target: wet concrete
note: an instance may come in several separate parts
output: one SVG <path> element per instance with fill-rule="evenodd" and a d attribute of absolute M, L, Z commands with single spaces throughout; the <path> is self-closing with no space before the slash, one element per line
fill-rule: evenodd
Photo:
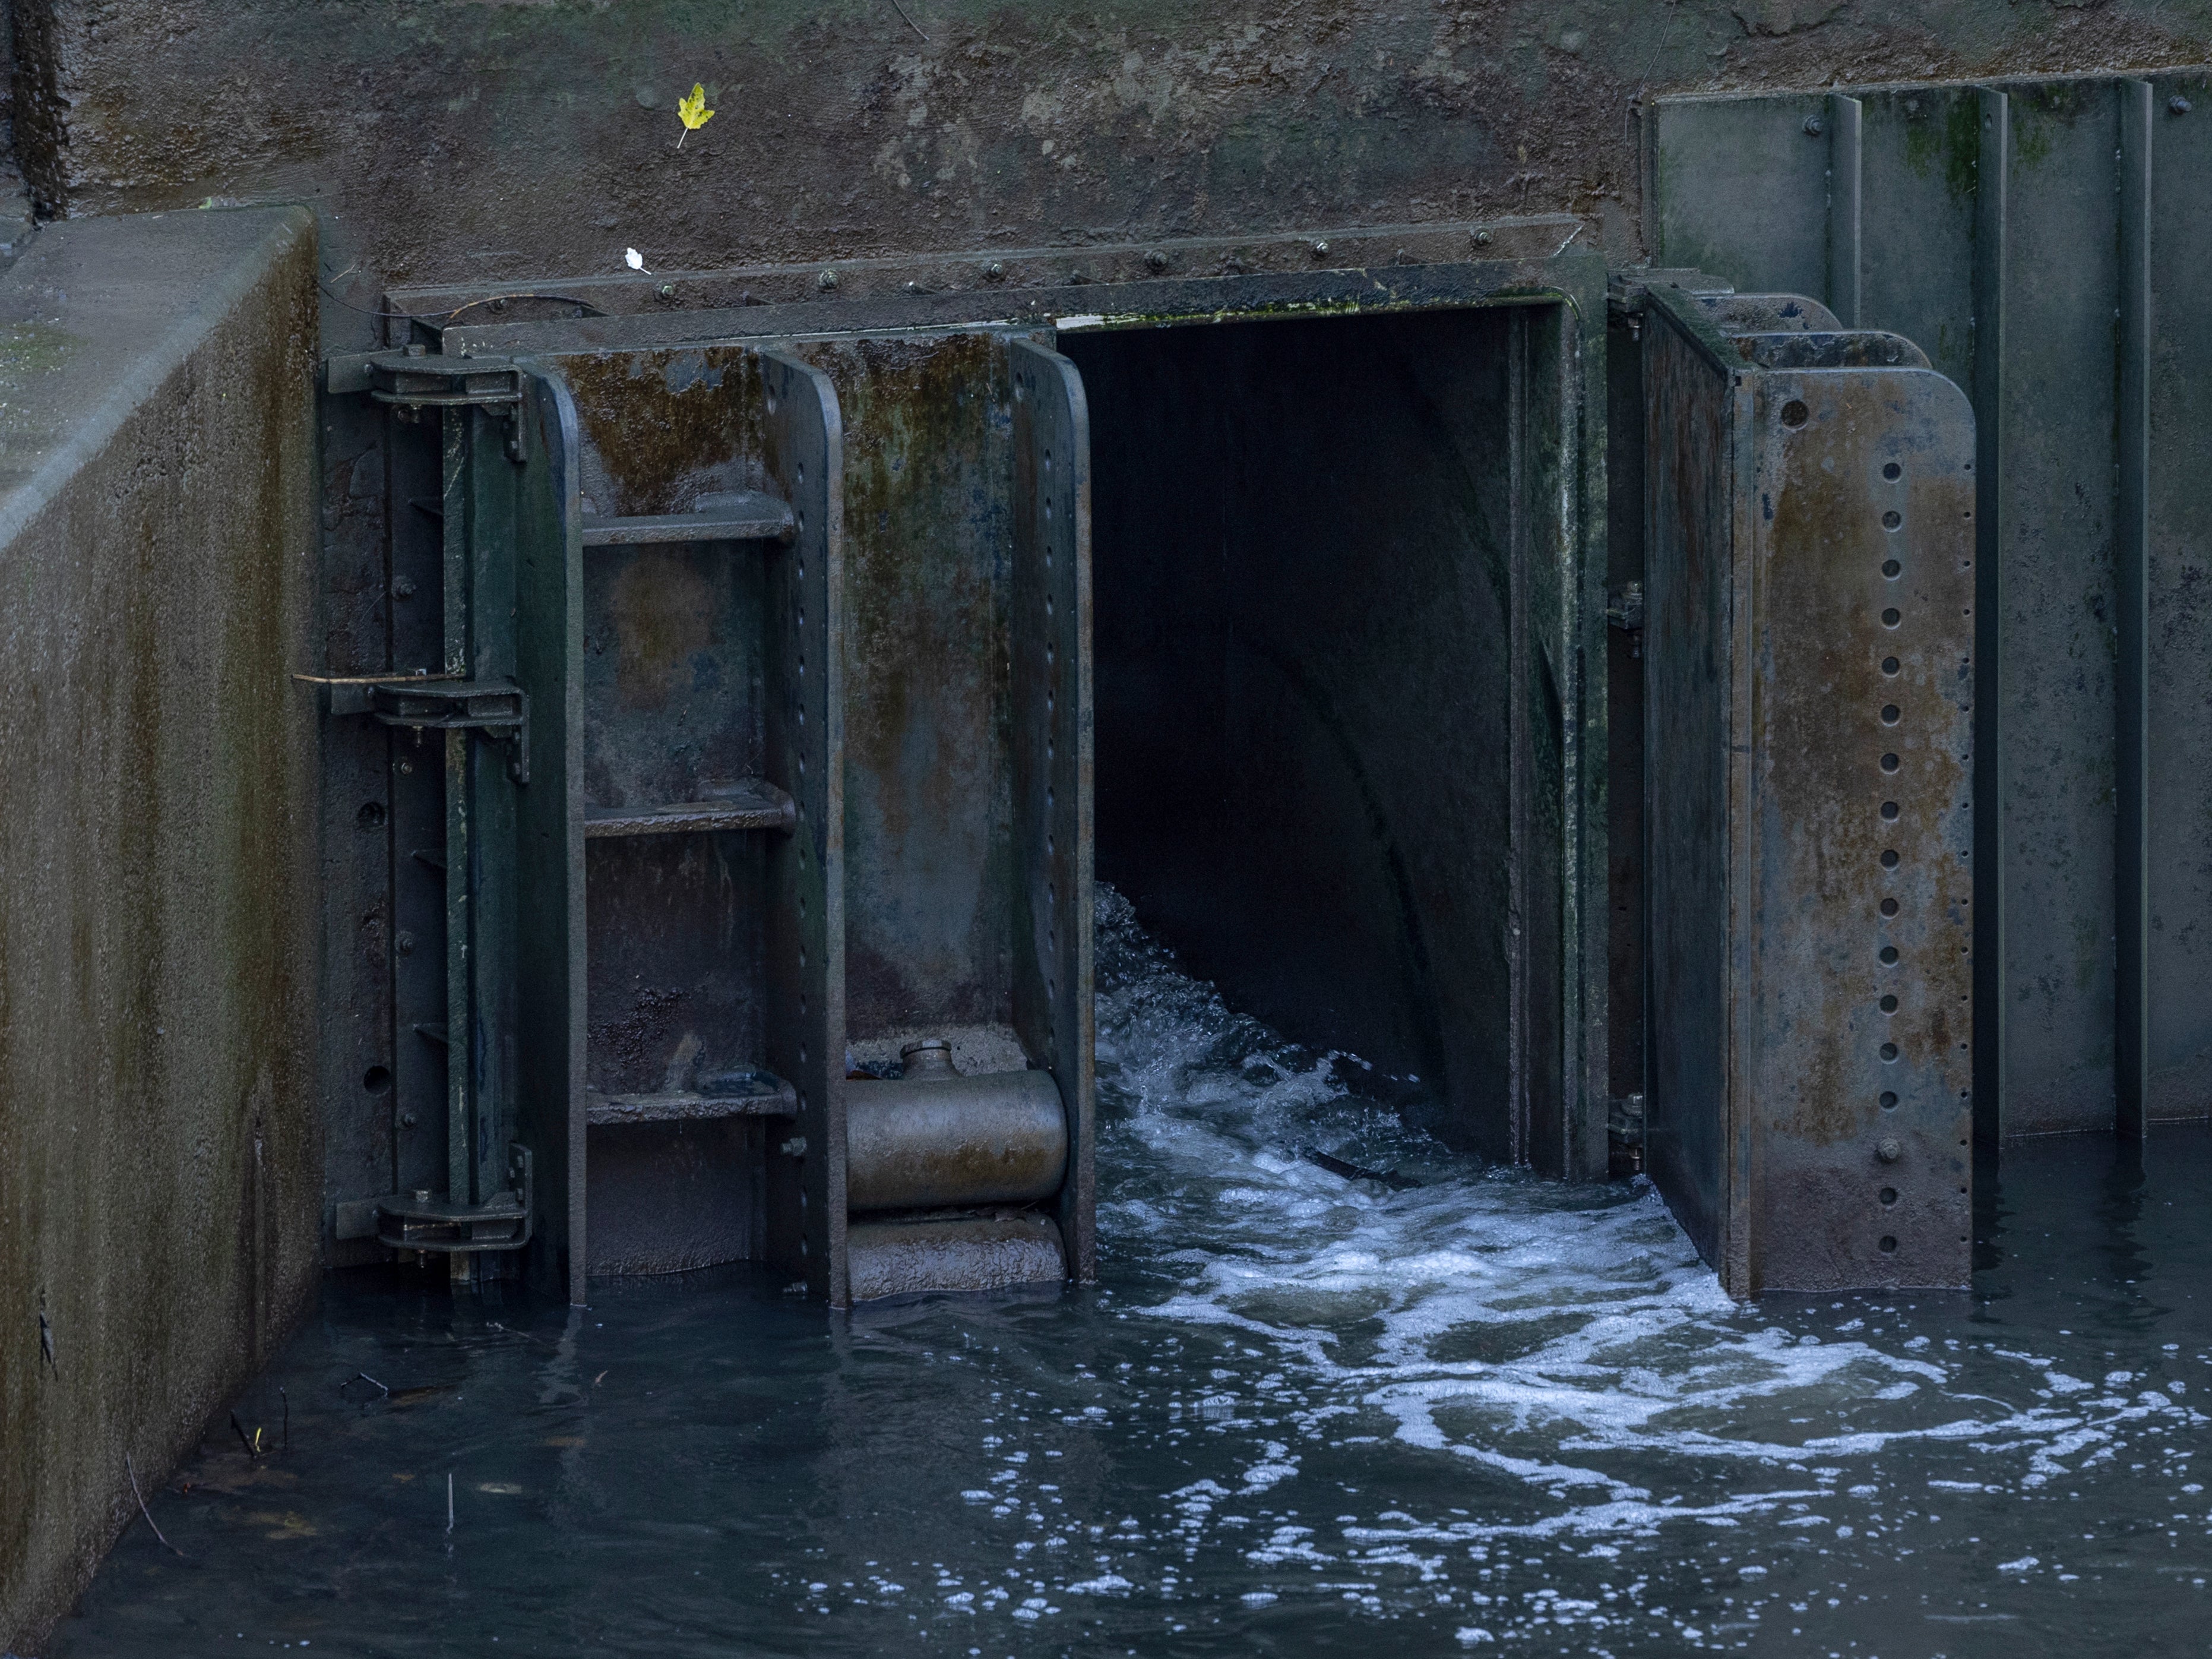
<path fill-rule="evenodd" d="M 55 227 L 0 282 L 0 1647 L 34 1648 L 135 1509 L 127 1469 L 157 1483 L 222 1400 L 264 1361 L 315 1292 L 321 1170 L 313 1071 L 317 991 L 314 694 L 289 678 L 309 664 L 315 601 L 313 220 L 299 210 L 251 210 Z"/>

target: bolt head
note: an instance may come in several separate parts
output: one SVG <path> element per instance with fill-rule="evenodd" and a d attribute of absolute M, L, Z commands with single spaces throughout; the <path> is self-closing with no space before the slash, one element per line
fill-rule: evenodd
<path fill-rule="evenodd" d="M 1893 1138 L 1886 1138 L 1878 1144 L 1876 1150 L 1878 1156 L 1883 1162 L 1895 1162 L 1901 1158 L 1903 1150 L 1899 1142 Z"/>
<path fill-rule="evenodd" d="M 995 260 L 988 263 L 983 268 L 982 274 L 986 280 L 994 281 L 1002 280 L 1006 273 L 1002 263 Z"/>
<path fill-rule="evenodd" d="M 676 295 L 675 284 L 664 283 L 658 288 L 658 296 L 664 300 L 672 299 Z"/>
<path fill-rule="evenodd" d="M 1329 246 L 1326 240 L 1316 240 L 1312 243 L 1310 251 L 1316 258 L 1324 257 L 1329 253 Z"/>
<path fill-rule="evenodd" d="M 1152 250 L 1145 254 L 1145 263 L 1148 268 L 1155 271 L 1164 270 L 1169 263 L 1168 258 L 1163 251 Z"/>
<path fill-rule="evenodd" d="M 816 279 L 816 284 L 818 290 L 826 292 L 836 289 L 839 280 L 836 273 L 831 270 L 826 269 L 819 272 Z"/>
<path fill-rule="evenodd" d="M 1479 229 L 1474 233 L 1474 241 L 1477 246 L 1487 246 L 1492 241 L 1492 235 L 1488 229 Z"/>
<path fill-rule="evenodd" d="M 1807 116 L 1802 125 L 1803 131 L 1808 137 L 1820 137 L 1825 130 L 1823 119 L 1819 114 Z"/>
<path fill-rule="evenodd" d="M 2168 98 L 2167 107 L 2170 113 L 2177 116 L 2189 113 L 2192 107 L 2190 100 L 2185 96 L 2177 94 Z"/>

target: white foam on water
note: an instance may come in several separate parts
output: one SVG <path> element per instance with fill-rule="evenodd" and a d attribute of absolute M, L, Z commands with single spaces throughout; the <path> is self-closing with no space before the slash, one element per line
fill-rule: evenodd
<path fill-rule="evenodd" d="M 1347 1418 L 1372 1418 L 1395 1443 L 1492 1472 L 1547 1500 L 1549 1513 L 1347 1532 L 1354 1542 L 1644 1531 L 1662 1523 L 1724 1524 L 1830 1495 L 1801 1478 L 1809 1460 L 1866 1461 L 1904 1445 L 1954 1449 L 1981 1462 L 1972 1473 L 1987 1488 L 2042 1483 L 2148 1414 L 2203 1421 L 2166 1394 L 2096 1399 L 2046 1358 L 1972 1342 L 1945 1353 L 1899 1330 L 1887 1346 L 1856 1317 L 1819 1337 L 1792 1333 L 1728 1298 L 1647 1182 L 1575 1188 L 1464 1160 L 1344 1085 L 1373 1072 L 1355 1057 L 1304 1051 L 1230 1008 L 1142 933 L 1126 900 L 1100 888 L 1098 1046 L 1103 1113 L 1101 1233 L 1109 1255 L 1163 1283 L 1148 1315 L 1265 1345 L 1299 1399 L 1285 1414 L 1307 1442 L 1342 1436 Z M 1299 1156 L 1310 1147 L 1369 1168 L 1412 1168 L 1425 1184 L 1406 1192 L 1328 1172 Z"/>

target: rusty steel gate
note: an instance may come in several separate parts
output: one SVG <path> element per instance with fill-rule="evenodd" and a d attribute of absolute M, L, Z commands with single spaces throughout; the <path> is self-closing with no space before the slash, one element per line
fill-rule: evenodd
<path fill-rule="evenodd" d="M 587 1276 L 766 1259 L 830 1301 L 1093 1273 L 1092 863 L 1246 1008 L 1423 1085 L 1390 1095 L 1458 1145 L 1573 1179 L 1644 1164 L 1732 1292 L 1965 1282 L 1985 887 L 1972 782 L 1987 758 L 1990 450 L 1937 344 L 1854 326 L 1821 301 L 1674 268 L 1618 273 L 1571 251 L 1531 259 L 931 293 L 872 270 L 872 296 L 671 309 L 668 290 L 597 284 L 591 307 L 515 287 L 538 320 L 486 320 L 495 290 L 398 292 L 390 351 L 331 363 L 331 786 L 333 949 L 331 1224 L 339 1259 L 444 1249 L 477 1274 L 505 1254 L 580 1296 Z"/>
<path fill-rule="evenodd" d="M 1214 927 L 1221 976 L 1291 1023 L 1309 1015 L 1431 1083 L 1448 1138 L 1569 1177 L 1602 1174 L 1607 1158 L 1602 984 L 1603 688 L 1589 679 L 1603 629 L 1593 398 L 1603 390 L 1603 266 L 1579 258 L 1402 267 L 1389 289 L 1348 271 L 1127 284 L 1124 313 L 1071 314 L 1085 289 L 958 296 L 486 323 L 476 298 L 398 295 L 392 349 L 327 364 L 325 402 L 332 492 L 325 750 L 331 869 L 331 1222 L 334 1259 L 443 1259 L 457 1278 L 521 1272 L 581 1296 L 586 1278 L 750 1259 L 779 1264 L 828 1301 L 1092 1275 L 1093 452 L 1105 454 L 1115 517 L 1104 672 L 1114 698 L 1112 857 L 1148 869 L 1133 825 L 1181 821 L 1224 878 L 1267 864 L 1286 905 L 1376 891 L 1389 902 L 1289 963 L 1261 929 Z M 1304 458 L 1237 440 L 1136 534 L 1132 503 L 1160 470 L 1159 386 L 1207 374 L 1205 340 L 1228 340 L 1286 410 L 1357 385 L 1376 418 L 1364 444 L 1316 421 Z M 1188 560 L 1226 557 L 1275 599 L 1230 631 L 1264 650 L 1164 656 L 1132 544 L 1182 538 Z M 1128 693 L 1166 674 L 1191 718 L 1267 732 L 1218 754 L 1219 788 L 1146 760 Z M 1460 593 L 1415 651 L 1403 650 L 1403 585 L 1419 579 Z M 1101 440 L 1072 351 L 1085 342 L 1109 398 Z M 1438 398 L 1455 410 L 1416 477 L 1404 460 Z M 1419 503 L 1434 532 L 1408 539 L 1390 502 Z M 1355 484 L 1380 509 L 1328 518 Z M 1407 723 L 1407 698 L 1466 716 Z"/>
<path fill-rule="evenodd" d="M 2203 182 L 2212 174 L 2212 82 L 2193 70 L 1662 101 L 1649 131 L 1649 241 L 1664 261 L 1695 265 L 1743 286 L 1788 288 L 1826 300 L 1849 325 L 1902 332 L 1970 394 L 1978 418 L 1977 1131 L 1988 1140 L 2072 1129 L 2142 1135 L 2150 1124 L 2212 1115 L 2212 673 L 2202 438 L 2212 384 L 2212 330 L 2193 287 L 2208 239 Z"/>

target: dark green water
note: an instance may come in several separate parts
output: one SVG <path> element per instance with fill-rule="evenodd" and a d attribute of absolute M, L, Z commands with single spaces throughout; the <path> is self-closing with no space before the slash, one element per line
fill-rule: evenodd
<path fill-rule="evenodd" d="M 1085 1293 L 928 1302 L 831 1317 L 749 1271 L 597 1286 L 588 1311 L 418 1290 L 399 1277 L 345 1275 L 239 1411 L 273 1434 L 289 1397 L 289 1448 L 256 1461 L 216 1437 L 150 1502 L 179 1559 L 134 1524 L 49 1654 L 179 1656 L 301 1645 L 319 1655 L 920 1655 L 1761 1652 L 1906 1656 L 2172 1654 L 2212 1650 L 2212 1503 L 2197 1463 L 2212 1460 L 2210 1135 L 2165 1131 L 2140 1164 L 2100 1138 L 2027 1144 L 1980 1174 L 1979 1261 L 1971 1294 L 1727 1302 L 1646 1188 L 1575 1191 L 1462 1164 L 1339 1086 L 1358 1063 L 1286 1046 L 1172 972 L 1109 897 L 1102 907 L 1102 1285 Z M 1418 1191 L 1347 1182 L 1293 1156 L 1299 1144 L 1423 1176 Z"/>

